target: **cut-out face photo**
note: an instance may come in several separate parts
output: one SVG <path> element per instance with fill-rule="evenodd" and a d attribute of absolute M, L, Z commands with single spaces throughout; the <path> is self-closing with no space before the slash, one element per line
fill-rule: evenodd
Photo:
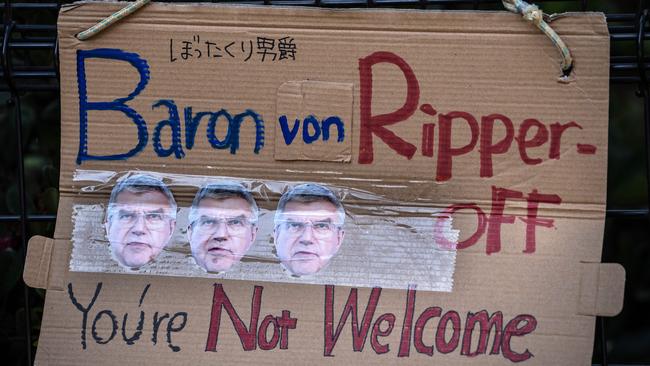
<path fill-rule="evenodd" d="M 344 235 L 343 227 L 345 218 L 345 211 L 339 200 L 329 189 L 317 184 L 303 184 L 295 187 L 286 192 L 281 198 L 275 215 L 274 230 L 274 240 L 277 254 L 283 266 L 290 274 L 299 276 L 316 274 L 327 266 L 332 258 L 337 254 L 343 241 Z"/>
<path fill-rule="evenodd" d="M 137 269 L 155 260 L 170 240 L 175 228 L 177 206 L 173 196 L 170 191 L 163 182 L 151 176 L 145 175 L 134 175 L 119 182 L 114 188 L 111 194 L 104 224 L 112 256 L 121 266 L 131 269 Z"/>
<path fill-rule="evenodd" d="M 201 188 L 195 197 L 189 215 L 189 225 L 187 233 L 190 244 L 192 255 L 197 265 L 207 272 L 224 272 L 229 270 L 245 256 L 255 240 L 257 232 L 257 221 L 259 214 L 259 208 L 249 192 L 241 185 L 237 183 L 216 183 L 207 185 Z"/>

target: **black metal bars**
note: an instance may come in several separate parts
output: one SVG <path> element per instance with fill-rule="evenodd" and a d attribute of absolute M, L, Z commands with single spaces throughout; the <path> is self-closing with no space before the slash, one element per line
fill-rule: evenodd
<path fill-rule="evenodd" d="M 12 2 L 5 0 L 3 9 L 3 34 L 0 58 L 0 92 L 7 92 L 9 96 L 7 102 L 13 111 L 14 121 L 0 121 L 4 129 L 10 122 L 14 124 L 17 147 L 15 154 L 18 172 L 18 198 L 20 210 L 19 215 L 0 212 L 0 224 L 13 222 L 20 225 L 21 253 L 25 256 L 29 222 L 54 222 L 56 218 L 55 214 L 35 215 L 28 213 L 26 201 L 23 136 L 22 132 L 23 124 L 21 106 L 21 96 L 26 92 L 56 91 L 59 87 L 57 57 L 56 27 L 55 20 L 60 4 L 56 1 L 36 3 L 32 2 Z M 647 71 L 650 67 L 650 58 L 644 52 L 644 44 L 650 37 L 647 27 L 649 12 L 646 2 L 639 0 L 636 11 L 621 13 L 611 13 L 606 15 L 612 43 L 612 52 L 610 65 L 610 80 L 612 84 L 638 84 L 638 96 L 643 100 L 646 156 L 646 169 L 648 200 L 645 207 L 633 209 L 607 208 L 607 218 L 620 220 L 643 219 L 648 220 L 650 203 L 650 125 L 650 92 Z M 463 9 L 486 10 L 502 9 L 501 0 L 295 0 L 217 1 L 210 2 L 232 2 L 265 5 L 336 7 L 405 7 L 425 9 Z M 28 288 L 24 285 L 25 318 L 25 360 L 28 365 L 32 364 L 32 348 L 30 310 L 31 304 Z M 604 318 L 599 318 L 597 323 L 601 363 L 607 366 L 607 335 Z M 590 9 L 588 0 L 539 0 L 533 2 L 542 4 L 572 3 L 572 10 L 584 11 Z M 21 14 L 30 14 L 47 11 L 49 22 L 35 22 L 25 21 Z M 45 52 L 50 55 L 44 64 L 30 64 L 30 53 Z M 605 253 L 609 243 L 604 241 Z M 632 48 L 623 46 L 633 42 Z M 186 0 L 193 3 L 197 0 Z"/>

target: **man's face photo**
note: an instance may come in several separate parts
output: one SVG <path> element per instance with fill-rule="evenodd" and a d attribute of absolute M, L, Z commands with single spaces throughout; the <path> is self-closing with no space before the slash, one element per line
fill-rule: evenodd
<path fill-rule="evenodd" d="M 113 258 L 125 267 L 136 269 L 154 260 L 170 240 L 175 226 L 175 221 L 168 197 L 160 191 L 152 190 L 137 192 L 123 190 L 110 205 L 105 226 Z"/>
<path fill-rule="evenodd" d="M 275 243 L 278 257 L 286 269 L 294 275 L 307 275 L 317 273 L 327 265 L 332 257 L 338 252 L 344 237 L 341 220 L 335 205 L 324 199 L 311 202 L 288 201 L 282 212 L 277 215 L 275 226 Z"/>
<path fill-rule="evenodd" d="M 197 264 L 208 272 L 223 272 L 229 270 L 234 264 L 238 263 L 247 252 L 255 240 L 257 229 L 255 225 L 251 204 L 243 198 L 237 196 L 221 199 L 205 198 L 201 199 L 188 229 L 188 233 L 192 254 Z"/>

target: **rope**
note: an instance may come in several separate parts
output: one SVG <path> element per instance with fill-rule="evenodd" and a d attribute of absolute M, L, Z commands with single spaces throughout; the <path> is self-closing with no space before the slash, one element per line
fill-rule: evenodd
<path fill-rule="evenodd" d="M 107 28 L 123 18 L 133 13 L 151 1 L 149 0 L 137 0 L 102 20 L 88 29 L 77 34 L 76 38 L 82 41 L 90 38 L 94 36 Z"/>
<path fill-rule="evenodd" d="M 564 77 L 568 77 L 573 67 L 573 60 L 569 49 L 559 36 L 548 24 L 544 19 L 544 14 L 536 5 L 528 3 L 522 0 L 502 0 L 504 7 L 508 10 L 515 13 L 522 14 L 523 18 L 538 27 L 552 42 L 556 47 L 560 53 L 562 58 L 561 67 Z M 149 0 L 137 0 L 123 8 L 84 31 L 80 32 L 75 36 L 80 40 L 86 40 L 96 35 L 121 19 L 133 13 L 151 1 Z"/>
<path fill-rule="evenodd" d="M 502 0 L 504 7 L 509 11 L 516 13 L 521 14 L 525 20 L 531 22 L 547 36 L 559 51 L 562 58 L 561 65 L 562 72 L 565 78 L 569 76 L 573 67 L 573 59 L 569 49 L 559 36 L 548 24 L 544 19 L 544 14 L 536 5 L 528 3 L 522 0 Z"/>

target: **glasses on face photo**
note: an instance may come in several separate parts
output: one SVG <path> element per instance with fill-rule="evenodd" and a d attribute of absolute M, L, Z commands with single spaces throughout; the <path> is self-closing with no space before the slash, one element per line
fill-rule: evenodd
<path fill-rule="evenodd" d="M 143 210 L 117 209 L 109 210 L 109 216 L 117 221 L 120 225 L 132 225 L 136 223 L 140 217 L 142 217 L 147 228 L 154 230 L 160 229 L 167 223 L 169 216 L 162 210 L 147 211 Z"/>
<path fill-rule="evenodd" d="M 196 230 L 201 233 L 211 233 L 217 231 L 220 224 L 224 224 L 229 234 L 234 235 L 238 235 L 244 233 L 249 226 L 254 223 L 250 219 L 244 216 L 230 217 L 224 217 L 202 216 L 197 220 L 192 223 L 192 224 Z"/>
<path fill-rule="evenodd" d="M 292 235 L 302 235 L 305 231 L 307 227 L 311 227 L 315 237 L 323 239 L 324 238 L 328 238 L 334 235 L 335 231 L 340 228 L 340 225 L 331 222 L 325 221 L 316 222 L 306 221 L 282 220 L 275 223 L 281 225 L 281 228 L 285 230 Z"/>

